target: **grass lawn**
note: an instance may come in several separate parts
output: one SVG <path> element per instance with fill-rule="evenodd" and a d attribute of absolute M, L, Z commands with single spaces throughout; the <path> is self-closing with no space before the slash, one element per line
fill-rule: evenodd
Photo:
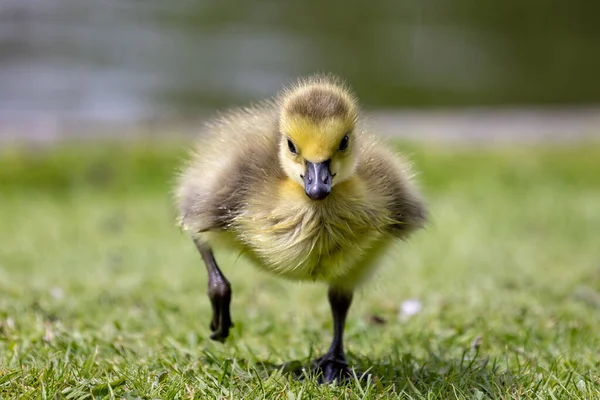
<path fill-rule="evenodd" d="M 431 399 L 600 398 L 600 145 L 554 148 L 469 149 L 400 144 L 414 159 L 433 216 L 428 228 L 394 249 L 384 261 L 376 277 L 355 298 L 347 326 L 346 341 L 350 364 L 373 373 L 369 381 L 340 386 L 319 386 L 309 380 L 300 381 L 276 367 L 287 361 L 298 360 L 290 366 L 305 365 L 328 348 L 332 326 L 324 285 L 296 284 L 268 276 L 231 253 L 217 258 L 234 288 L 232 311 L 236 326 L 225 345 L 208 341 L 210 312 L 204 267 L 190 240 L 176 228 L 169 192 L 173 174 L 183 153 L 176 145 L 66 145 L 51 151 L 3 150 L 0 159 L 0 398 L 89 398 L 358 399 L 400 398 Z M 423 310 L 409 318 L 399 318 L 399 307 L 407 298 L 420 300 Z"/>

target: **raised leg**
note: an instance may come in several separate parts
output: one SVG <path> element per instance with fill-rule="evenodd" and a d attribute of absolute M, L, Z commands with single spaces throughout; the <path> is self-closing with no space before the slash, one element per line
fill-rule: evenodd
<path fill-rule="evenodd" d="M 194 240 L 196 246 L 202 257 L 206 267 L 208 276 L 208 295 L 211 302 L 213 313 L 210 328 L 213 332 L 210 337 L 213 340 L 224 342 L 228 336 L 230 327 L 233 327 L 230 312 L 230 305 L 232 293 L 230 284 L 219 268 L 214 257 L 212 250 L 206 245 Z"/>
<path fill-rule="evenodd" d="M 315 361 L 315 366 L 319 374 L 319 382 L 324 383 L 334 382 L 336 380 L 345 380 L 351 376 L 351 372 L 346 361 L 343 342 L 343 337 L 346 318 L 353 298 L 353 291 L 330 287 L 328 291 L 328 297 L 333 317 L 334 326 L 333 339 L 330 348 L 326 354 Z"/>

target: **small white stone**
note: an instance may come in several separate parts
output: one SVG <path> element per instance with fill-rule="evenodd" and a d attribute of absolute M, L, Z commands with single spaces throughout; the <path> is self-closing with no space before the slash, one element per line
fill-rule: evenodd
<path fill-rule="evenodd" d="M 50 294 L 52 298 L 57 299 L 62 299 L 64 296 L 64 291 L 59 287 L 54 287 L 50 290 Z"/>
<path fill-rule="evenodd" d="M 409 299 L 403 302 L 402 302 L 400 306 L 399 317 L 401 320 L 405 320 L 414 315 L 418 313 L 422 310 L 422 303 L 417 299 Z"/>

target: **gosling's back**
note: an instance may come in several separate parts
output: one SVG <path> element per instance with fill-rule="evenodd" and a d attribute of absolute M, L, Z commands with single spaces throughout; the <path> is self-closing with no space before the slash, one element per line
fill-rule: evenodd
<path fill-rule="evenodd" d="M 179 217 L 181 225 L 192 234 L 227 229 L 231 224 L 231 219 L 239 210 L 255 183 L 262 180 L 283 179 L 283 172 L 277 160 L 277 119 L 275 103 L 265 102 L 255 106 L 231 111 L 207 123 L 194 149 L 186 166 L 180 174 L 175 195 L 179 210 Z"/>

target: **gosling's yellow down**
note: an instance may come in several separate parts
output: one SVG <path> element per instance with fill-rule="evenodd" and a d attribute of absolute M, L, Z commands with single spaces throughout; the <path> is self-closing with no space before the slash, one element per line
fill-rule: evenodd
<path fill-rule="evenodd" d="M 212 249 L 218 247 L 239 251 L 268 272 L 293 280 L 323 281 L 329 285 L 328 296 L 334 320 L 334 337 L 329 351 L 315 362 L 321 381 L 330 382 L 349 375 L 343 347 L 344 324 L 354 291 L 372 273 L 380 256 L 390 244 L 423 226 L 426 218 L 426 209 L 412 181 L 409 166 L 386 146 L 361 129 L 357 99 L 353 93 L 340 79 L 329 76 L 314 76 L 300 81 L 275 98 L 251 107 L 231 111 L 209 123 L 189 162 L 179 177 L 176 194 L 181 226 L 194 240 L 208 271 L 208 293 L 212 304 L 211 339 L 224 341 L 232 324 L 230 314 L 231 286 L 215 261 Z"/>

